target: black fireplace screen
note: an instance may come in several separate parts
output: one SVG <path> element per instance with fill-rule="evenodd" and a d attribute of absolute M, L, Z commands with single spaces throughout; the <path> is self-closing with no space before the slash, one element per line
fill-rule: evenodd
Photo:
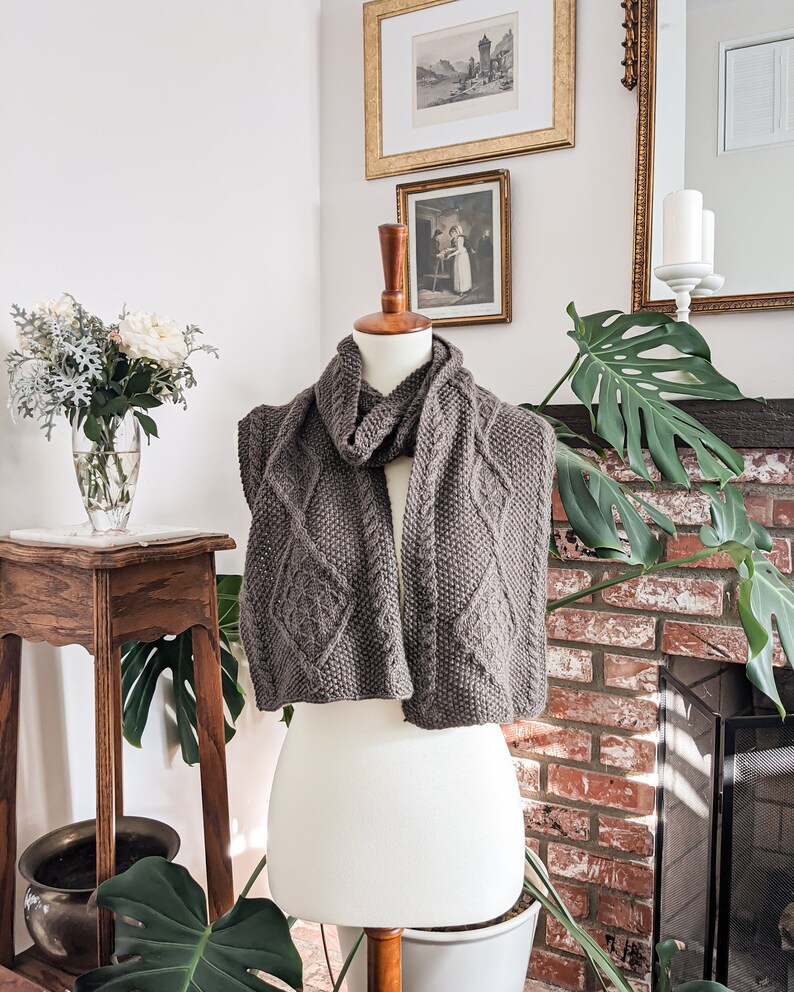
<path fill-rule="evenodd" d="M 725 732 L 726 743 L 723 842 L 719 874 L 728 898 L 721 899 L 717 969 L 730 989 L 790 992 L 794 989 L 794 815 L 794 716 L 784 722 L 777 718 L 747 718 L 737 721 L 728 721 Z"/>
<path fill-rule="evenodd" d="M 784 721 L 773 715 L 726 716 L 705 704 L 689 687 L 664 670 L 661 681 L 662 701 L 660 764 L 659 835 L 657 850 L 655 937 L 674 937 L 685 942 L 688 949 L 673 960 L 675 983 L 702 978 L 717 980 L 740 992 L 794 992 L 794 714 Z"/>

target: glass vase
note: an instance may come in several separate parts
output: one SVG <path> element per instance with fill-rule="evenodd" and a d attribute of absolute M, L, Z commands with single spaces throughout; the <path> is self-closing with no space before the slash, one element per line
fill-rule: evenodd
<path fill-rule="evenodd" d="M 79 487 L 87 515 L 95 533 L 124 532 L 130 515 L 138 478 L 140 459 L 140 430 L 138 421 L 130 411 L 121 416 L 97 419 L 101 436 L 99 441 L 91 441 L 80 426 L 73 426 L 72 435 L 73 459 Z"/>

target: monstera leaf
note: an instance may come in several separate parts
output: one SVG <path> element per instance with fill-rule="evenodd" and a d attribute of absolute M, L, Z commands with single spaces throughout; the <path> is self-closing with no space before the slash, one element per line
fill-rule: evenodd
<path fill-rule="evenodd" d="M 675 534 L 675 527 L 667 517 L 625 486 L 614 480 L 601 469 L 595 459 L 587 456 L 558 439 L 556 451 L 557 480 L 560 497 L 571 527 L 582 542 L 599 557 L 618 560 L 631 564 L 651 565 L 659 559 L 661 552 L 660 543 L 640 513 L 638 507 L 642 509 L 654 523 L 668 534 Z M 625 537 L 622 541 L 613 511 L 617 512 Z"/>
<path fill-rule="evenodd" d="M 188 630 L 175 637 L 165 636 L 151 643 L 129 642 L 122 647 L 122 680 L 123 730 L 125 738 L 136 747 L 140 747 L 157 682 L 163 674 L 170 671 L 172 675 L 176 727 L 183 760 L 190 765 L 199 761 L 196 721 L 195 685 L 191 634 Z M 225 721 L 225 736 L 227 744 L 236 733 L 234 725 L 244 705 L 243 691 L 237 681 L 238 663 L 232 651 L 232 644 L 239 643 L 239 596 L 242 579 L 240 575 L 224 575 L 217 578 L 217 588 L 223 696 L 227 713 Z"/>
<path fill-rule="evenodd" d="M 679 941 L 671 939 L 666 939 L 659 942 L 656 946 L 656 954 L 658 962 L 658 974 L 657 981 L 654 986 L 654 992 L 731 992 L 723 984 L 704 980 L 695 980 L 673 987 L 671 975 L 672 959 L 680 951 L 685 949 L 685 944 Z"/>
<path fill-rule="evenodd" d="M 73 992 L 237 992 L 244 989 L 278 992 L 265 976 L 272 976 L 298 991 L 302 988 L 302 962 L 291 939 L 287 918 L 270 899 L 240 897 L 229 912 L 209 925 L 204 894 L 185 868 L 152 856 L 139 861 L 127 871 L 104 882 L 98 889 L 97 904 L 116 913 L 115 953 L 119 963 L 93 970 L 77 979 Z"/>
<path fill-rule="evenodd" d="M 722 483 L 743 470 L 743 460 L 739 454 L 690 415 L 669 403 L 661 394 L 728 400 L 745 399 L 735 384 L 721 375 L 711 364 L 709 346 L 694 327 L 657 312 L 627 314 L 609 310 L 580 318 L 572 304 L 567 308 L 575 327 L 567 333 L 579 346 L 580 360 L 570 386 L 589 412 L 593 430 L 619 453 L 637 475 L 650 481 L 650 474 L 642 453 L 643 426 L 651 458 L 665 479 L 689 488 L 689 479 L 676 450 L 676 439 L 693 449 L 704 477 L 717 479 Z M 650 354 L 665 345 L 679 352 L 670 358 Z M 668 375 L 684 373 L 682 382 L 672 381 Z"/>
<path fill-rule="evenodd" d="M 610 992 L 614 989 L 624 992 L 633 992 L 631 985 L 610 955 L 579 923 L 573 916 L 553 884 L 543 860 L 528 846 L 525 850 L 525 859 L 530 871 L 525 872 L 524 891 L 528 893 L 546 909 L 547 913 L 563 926 L 579 946 L 604 992 Z"/>
<path fill-rule="evenodd" d="M 700 540 L 707 547 L 718 547 L 732 558 L 739 576 L 738 611 L 748 642 L 747 674 L 751 682 L 773 702 L 783 717 L 785 713 L 775 682 L 773 671 L 774 629 L 776 627 L 782 648 L 790 664 L 794 667 L 794 588 L 762 552 L 772 550 L 772 538 L 758 522 L 747 517 L 742 494 L 735 487 L 726 487 L 722 495 L 716 486 L 707 484 L 703 486 L 711 500 L 711 525 L 704 525 L 700 532 Z"/>

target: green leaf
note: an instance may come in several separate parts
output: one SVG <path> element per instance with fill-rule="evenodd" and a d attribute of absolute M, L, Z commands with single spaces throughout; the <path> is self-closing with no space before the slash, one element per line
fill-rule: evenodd
<path fill-rule="evenodd" d="M 89 440 L 96 444 L 101 444 L 103 440 L 101 430 L 96 418 L 90 413 L 86 415 L 83 427 L 83 431 Z"/>
<path fill-rule="evenodd" d="M 341 992 L 345 978 L 355 956 L 365 936 L 364 929 L 358 936 L 346 958 L 343 964 L 333 988 L 332 992 Z"/>
<path fill-rule="evenodd" d="M 142 745 L 142 735 L 145 728 L 152 700 L 159 678 L 168 668 L 166 652 L 156 652 L 156 645 L 136 642 L 123 645 L 121 667 L 122 677 L 123 723 L 124 735 L 128 742 L 139 749 Z"/>
<path fill-rule="evenodd" d="M 733 486 L 728 486 L 721 490 L 713 483 L 706 483 L 700 488 L 709 496 L 711 524 L 702 526 L 698 536 L 706 547 L 719 547 L 732 558 L 736 566 L 747 559 L 754 550 L 771 551 L 773 544 L 771 536 L 761 524 L 747 516 L 743 496 L 740 490 Z"/>
<path fill-rule="evenodd" d="M 150 417 L 137 410 L 134 413 L 144 431 L 149 438 L 153 437 L 159 437 L 156 422 Z"/>
<path fill-rule="evenodd" d="M 555 888 L 541 859 L 529 848 L 525 848 L 525 859 L 540 879 L 546 891 L 541 890 L 529 879 L 525 879 L 524 887 L 568 932 L 581 948 L 584 955 L 590 964 L 602 988 L 609 992 L 608 981 L 620 992 L 634 992 L 620 969 L 605 950 L 575 920 Z"/>
<path fill-rule="evenodd" d="M 658 561 L 661 554 L 660 542 L 640 514 L 638 507 L 645 511 L 656 524 L 668 534 L 676 533 L 674 525 L 665 515 L 650 505 L 626 486 L 619 483 L 606 474 L 594 459 L 588 457 L 558 439 L 556 450 L 557 477 L 559 493 L 571 527 L 579 539 L 600 558 L 614 559 L 647 567 Z M 626 542 L 621 540 L 613 511 L 617 512 L 626 535 Z"/>
<path fill-rule="evenodd" d="M 124 413 L 128 407 L 128 401 L 126 397 L 122 396 L 114 396 L 103 405 L 97 416 L 108 418 L 112 416 L 117 416 Z"/>
<path fill-rule="evenodd" d="M 129 402 L 131 406 L 147 409 L 153 408 L 161 406 L 163 401 L 159 398 L 150 394 L 140 393 L 131 396 Z"/>
<path fill-rule="evenodd" d="M 240 898 L 228 913 L 209 925 L 203 891 L 184 868 L 152 856 L 136 863 L 127 871 L 104 882 L 98 889 L 97 904 L 116 913 L 116 956 L 123 962 L 94 970 L 77 978 L 73 992 L 239 992 L 243 989 L 276 990 L 264 976 L 272 976 L 298 991 L 302 986 L 302 964 L 283 913 L 271 900 Z"/>
<path fill-rule="evenodd" d="M 794 588 L 772 563 L 759 552 L 752 552 L 752 569 L 745 564 L 739 567 L 740 583 L 738 606 L 740 618 L 748 640 L 747 674 L 750 681 L 774 703 L 781 717 L 785 717 L 785 711 L 775 683 L 773 671 L 774 627 L 776 627 L 781 645 L 790 665 L 794 668 Z"/>
<path fill-rule="evenodd" d="M 751 682 L 773 702 L 782 717 L 786 715 L 774 678 L 773 664 L 774 632 L 776 628 L 784 653 L 794 668 L 794 587 L 762 553 L 772 549 L 772 537 L 758 522 L 748 517 L 742 494 L 736 487 L 728 486 L 721 493 L 715 485 L 707 484 L 702 487 L 711 499 L 711 524 L 702 526 L 699 537 L 706 547 L 718 547 L 732 558 L 739 575 L 737 609 L 748 643 L 747 675 Z"/>
<path fill-rule="evenodd" d="M 693 980 L 676 986 L 675 992 L 730 992 L 732 991 L 721 983 L 703 980 Z"/>
<path fill-rule="evenodd" d="M 189 765 L 199 761 L 196 715 L 195 686 L 191 631 L 187 630 L 175 637 L 165 636 L 151 643 L 130 642 L 122 646 L 122 720 L 124 736 L 133 746 L 140 747 L 158 680 L 166 672 L 171 672 L 176 728 L 183 759 Z M 238 664 L 230 645 L 239 641 L 239 592 L 241 576 L 217 576 L 222 689 L 225 706 L 225 739 L 228 744 L 236 732 L 234 726 L 244 706 L 245 697 L 238 680 Z"/>
<path fill-rule="evenodd" d="M 595 451 L 602 459 L 606 458 L 606 453 L 602 448 L 593 443 L 591 439 L 573 430 L 561 420 L 546 413 L 537 411 L 533 405 L 527 403 L 519 405 L 523 408 L 531 410 L 544 419 L 554 428 L 557 439 L 577 448 L 586 448 Z"/>
<path fill-rule="evenodd" d="M 675 939 L 667 938 L 656 944 L 656 950 L 658 974 L 654 988 L 654 992 L 672 992 L 672 980 L 671 973 L 672 959 L 685 945 Z"/>
<path fill-rule="evenodd" d="M 689 488 L 690 484 L 676 447 L 677 438 L 693 449 L 701 470 L 707 478 L 717 478 L 722 484 L 742 471 L 743 459 L 737 452 L 692 417 L 662 398 L 662 394 L 725 400 L 745 399 L 737 386 L 714 369 L 707 344 L 697 330 L 688 323 L 675 321 L 667 315 L 651 312 L 625 314 L 611 310 L 579 318 L 572 303 L 567 309 L 576 326 L 567 333 L 577 344 L 583 358 L 570 383 L 573 391 L 589 410 L 593 430 L 613 447 L 640 478 L 651 479 L 642 451 L 643 426 L 651 458 L 665 479 Z M 649 354 L 665 345 L 678 353 L 671 357 Z M 672 373 L 684 373 L 679 383 L 666 377 Z"/>
<path fill-rule="evenodd" d="M 242 584 L 242 575 L 230 574 L 217 576 L 217 592 L 220 632 L 230 643 L 240 643 L 240 596 Z"/>
<path fill-rule="evenodd" d="M 148 392 L 151 384 L 153 374 L 152 370 L 142 370 L 134 373 L 130 378 L 126 386 L 126 390 L 129 396 Z"/>

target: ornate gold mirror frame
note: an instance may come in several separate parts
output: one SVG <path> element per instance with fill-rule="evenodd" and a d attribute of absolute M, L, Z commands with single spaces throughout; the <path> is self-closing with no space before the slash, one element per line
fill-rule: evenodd
<path fill-rule="evenodd" d="M 651 233 L 653 200 L 653 169 L 656 74 L 656 34 L 657 0 L 639 0 L 638 33 L 638 113 L 636 149 L 635 208 L 633 252 L 632 295 L 632 309 L 675 312 L 673 299 L 650 300 Z M 789 293 L 768 293 L 716 296 L 692 300 L 691 312 L 715 313 L 722 312 L 794 308 L 794 290 Z M 637 25 L 628 8 L 635 5 L 629 3 L 624 9 L 629 24 L 623 23 L 628 32 L 636 30 Z"/>

